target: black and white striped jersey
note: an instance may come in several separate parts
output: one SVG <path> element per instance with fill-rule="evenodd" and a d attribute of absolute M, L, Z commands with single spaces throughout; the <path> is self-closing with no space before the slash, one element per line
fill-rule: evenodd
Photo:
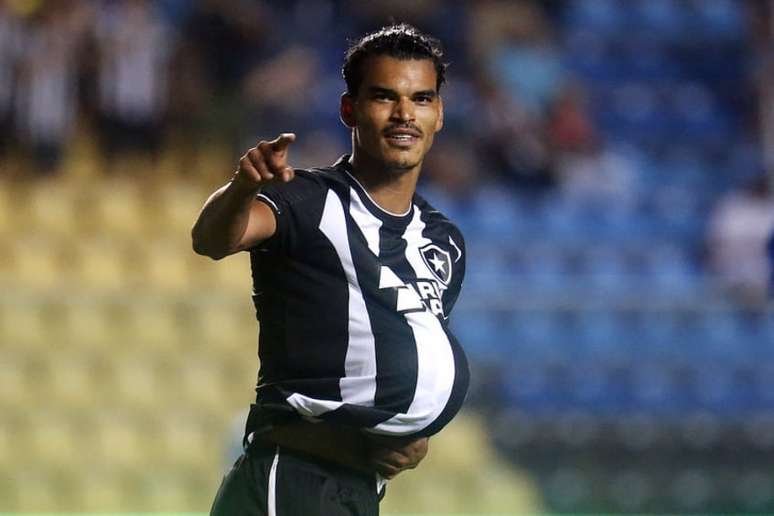
<path fill-rule="evenodd" d="M 469 375 L 465 355 L 446 323 L 459 294 L 465 270 L 465 245 L 459 230 L 417 194 L 409 211 L 399 216 L 380 209 L 350 172 L 347 155 L 331 167 L 297 171 L 294 181 L 265 188 L 258 196 L 276 212 L 277 234 L 251 251 L 255 306 L 260 323 L 258 401 L 265 404 L 278 403 L 291 407 L 300 415 L 360 427 L 376 433 L 396 435 L 430 435 L 439 431 L 459 411 L 467 390 Z"/>

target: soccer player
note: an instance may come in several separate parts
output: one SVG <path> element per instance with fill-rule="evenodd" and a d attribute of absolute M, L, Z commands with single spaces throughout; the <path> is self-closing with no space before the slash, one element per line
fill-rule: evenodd
<path fill-rule="evenodd" d="M 446 71 L 438 41 L 405 24 L 384 28 L 363 38 L 348 50 L 343 68 L 346 90 L 340 101 L 340 116 L 352 135 L 352 154 L 343 156 L 332 166 L 307 170 L 290 168 L 288 156 L 296 135 L 285 132 L 273 141 L 262 141 L 243 156 L 231 181 L 208 198 L 192 230 L 194 251 L 217 259 L 244 250 L 250 251 L 255 305 L 260 325 L 260 366 L 256 402 L 251 408 L 246 427 L 244 453 L 225 477 L 213 504 L 212 515 L 376 515 L 386 479 L 417 465 L 427 453 L 428 437 L 440 431 L 459 411 L 468 387 L 468 366 L 462 350 L 448 329 L 447 320 L 461 288 L 465 267 L 465 247 L 460 231 L 414 191 L 423 161 L 443 123 L 443 104 L 439 93 Z"/>

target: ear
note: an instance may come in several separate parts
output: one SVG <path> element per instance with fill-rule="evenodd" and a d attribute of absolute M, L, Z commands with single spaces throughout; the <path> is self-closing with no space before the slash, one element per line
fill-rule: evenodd
<path fill-rule="evenodd" d="M 439 116 L 436 123 L 435 130 L 436 133 L 442 129 L 444 122 L 444 110 L 442 96 L 441 98 L 439 94 L 438 99 L 438 104 Z"/>
<path fill-rule="evenodd" d="M 356 124 L 355 125 L 354 106 L 354 98 L 349 94 L 345 92 L 341 95 L 340 106 L 340 118 L 344 125 L 350 128 L 354 128 Z"/>

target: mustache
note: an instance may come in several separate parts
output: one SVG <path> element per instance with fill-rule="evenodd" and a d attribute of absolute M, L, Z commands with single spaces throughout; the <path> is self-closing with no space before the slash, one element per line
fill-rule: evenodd
<path fill-rule="evenodd" d="M 413 124 L 408 123 L 406 124 L 400 124 L 389 126 L 383 131 L 385 135 L 386 134 L 391 132 L 395 130 L 409 130 L 415 132 L 420 136 L 424 133 L 419 127 Z"/>

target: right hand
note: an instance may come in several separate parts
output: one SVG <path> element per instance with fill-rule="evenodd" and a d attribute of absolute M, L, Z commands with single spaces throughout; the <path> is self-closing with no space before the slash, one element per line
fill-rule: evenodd
<path fill-rule="evenodd" d="M 255 147 L 250 149 L 241 157 L 236 174 L 236 178 L 256 186 L 260 186 L 277 181 L 288 182 L 294 178 L 294 169 L 287 164 L 288 146 L 295 140 L 296 136 L 292 133 L 283 133 L 273 141 L 260 141 Z"/>
<path fill-rule="evenodd" d="M 366 441 L 367 457 L 370 464 L 381 476 L 387 479 L 391 479 L 401 472 L 410 469 L 414 469 L 424 458 L 428 451 L 429 438 L 399 438 L 374 435 L 367 435 Z"/>

